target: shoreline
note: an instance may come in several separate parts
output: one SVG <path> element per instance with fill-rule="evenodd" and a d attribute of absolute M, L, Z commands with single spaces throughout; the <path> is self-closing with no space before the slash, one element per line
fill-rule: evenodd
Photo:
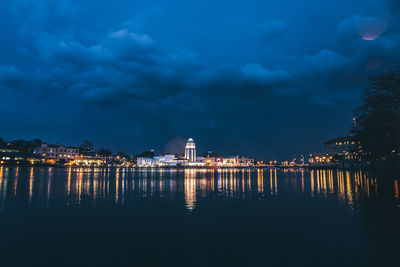
<path fill-rule="evenodd" d="M 283 170 L 288 169 L 319 170 L 346 170 L 353 171 L 362 170 L 366 171 L 375 170 L 400 170 L 400 166 L 381 166 L 355 167 L 331 166 L 159 166 L 149 167 L 127 166 L 67 166 L 40 164 L 1 164 L 0 168 L 4 167 L 17 168 L 19 167 L 24 168 L 40 168 L 75 169 L 114 169 L 137 170 L 139 169 L 144 170 L 170 170 L 168 169 L 183 170 L 189 169 L 196 170 L 207 170 L 230 169 L 279 169 Z"/>

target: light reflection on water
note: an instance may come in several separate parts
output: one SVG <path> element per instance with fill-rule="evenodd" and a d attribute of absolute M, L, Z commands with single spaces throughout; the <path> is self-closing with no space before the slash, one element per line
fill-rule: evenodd
<path fill-rule="evenodd" d="M 181 199 L 184 203 L 184 207 L 189 211 L 193 211 L 199 204 L 200 198 L 246 199 L 250 198 L 263 199 L 274 197 L 284 198 L 293 194 L 313 198 L 335 199 L 352 209 L 365 199 L 372 199 L 379 194 L 379 184 L 376 178 L 364 171 L 322 170 L 284 169 L 162 169 L 127 169 L 123 168 L 111 169 L 93 168 L 89 169 L 77 168 L 58 169 L 54 168 L 16 168 L 0 167 L 0 210 L 4 211 L 14 206 L 16 202 L 28 207 L 45 208 L 62 206 L 75 207 L 105 204 L 124 205 L 138 199 Z M 399 179 L 394 179 L 392 185 L 392 195 L 395 205 L 399 206 Z"/>

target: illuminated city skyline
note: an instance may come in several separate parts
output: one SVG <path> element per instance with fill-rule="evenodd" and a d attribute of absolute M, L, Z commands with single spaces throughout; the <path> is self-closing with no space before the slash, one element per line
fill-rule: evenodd
<path fill-rule="evenodd" d="M 175 144 L 184 145 L 187 136 L 195 136 L 198 151 L 205 151 L 210 148 L 224 155 L 244 154 L 251 158 L 288 159 L 294 154 L 307 154 L 320 151 L 323 141 L 347 135 L 354 110 L 361 102 L 361 89 L 367 85 L 368 79 L 390 68 L 400 57 L 398 0 L 331 0 L 321 1 L 311 0 L 306 4 L 299 5 L 298 0 L 272 1 L 255 0 L 250 3 L 234 0 L 208 1 L 183 5 L 180 0 L 143 2 L 139 1 L 123 1 L 116 5 L 111 1 L 76 1 L 70 0 L 48 1 L 1 1 L 0 16 L 7 27 L 1 28 L 0 71 L 0 114 L 1 136 L 7 140 L 40 138 L 50 143 L 77 145 L 88 139 L 96 145 L 130 153 L 147 150 L 149 144 L 162 153 Z"/>

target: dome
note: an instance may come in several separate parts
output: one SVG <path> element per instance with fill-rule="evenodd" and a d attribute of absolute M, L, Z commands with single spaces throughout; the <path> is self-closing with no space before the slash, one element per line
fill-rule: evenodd
<path fill-rule="evenodd" d="M 189 138 L 187 142 L 185 147 L 186 149 L 190 148 L 191 149 L 195 149 L 195 144 L 193 139 L 191 138 Z"/>

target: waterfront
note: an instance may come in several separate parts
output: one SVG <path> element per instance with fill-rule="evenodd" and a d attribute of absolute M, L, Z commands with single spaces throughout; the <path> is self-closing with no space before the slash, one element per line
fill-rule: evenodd
<path fill-rule="evenodd" d="M 1 250 L 3 262 L 27 264 L 72 265 L 88 264 L 92 265 L 107 264 L 152 265 L 180 263 L 186 265 L 238 264 L 285 265 L 293 264 L 350 266 L 371 266 L 396 264 L 395 254 L 399 248 L 400 199 L 399 194 L 400 176 L 392 173 L 371 173 L 360 171 L 284 169 L 188 169 L 62 168 L 16 168 L 0 167 L 0 218 Z"/>

